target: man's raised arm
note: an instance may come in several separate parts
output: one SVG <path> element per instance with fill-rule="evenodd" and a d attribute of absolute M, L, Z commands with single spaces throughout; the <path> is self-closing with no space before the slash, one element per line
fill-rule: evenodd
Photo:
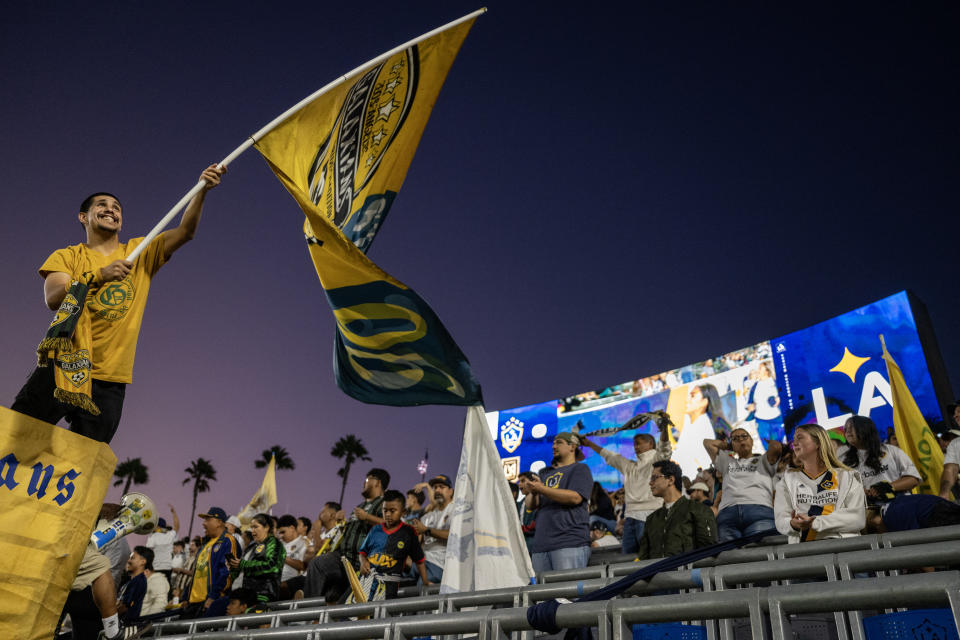
<path fill-rule="evenodd" d="M 227 167 L 221 167 L 216 164 L 208 166 L 202 173 L 200 178 L 206 183 L 202 190 L 193 197 L 186 207 L 178 227 L 163 232 L 164 242 L 164 260 L 169 259 L 175 251 L 193 238 L 199 223 L 201 215 L 206 192 L 220 184 L 221 176 L 227 171 Z"/>

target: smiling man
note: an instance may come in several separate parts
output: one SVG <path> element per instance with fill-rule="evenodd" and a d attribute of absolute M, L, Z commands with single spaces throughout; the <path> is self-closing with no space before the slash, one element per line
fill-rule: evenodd
<path fill-rule="evenodd" d="M 83 340 L 82 348 L 66 354 L 58 353 L 55 362 L 36 368 L 16 397 L 12 409 L 52 424 L 65 417 L 72 431 L 109 444 L 119 425 L 126 387 L 131 382 L 136 345 L 151 279 L 179 248 L 192 239 L 199 223 L 206 192 L 217 185 L 226 168 L 211 165 L 200 174 L 206 186 L 188 203 L 178 227 L 162 232 L 132 263 L 126 258 L 144 239 L 134 238 L 124 243 L 119 240 L 123 219 L 122 205 L 116 196 L 101 191 L 84 199 L 77 216 L 86 233 L 86 242 L 55 251 L 40 267 L 39 274 L 44 280 L 44 298 L 49 309 L 58 311 L 57 319 L 51 327 L 67 324 L 74 317 L 76 325 L 67 338 L 77 348 L 79 338 Z M 89 283 L 85 302 L 69 294 L 73 282 Z M 96 411 L 76 405 L 70 397 L 78 393 L 88 395 Z M 78 317 L 88 315 L 89 327 Z M 73 331 L 84 334 L 74 338 Z"/>

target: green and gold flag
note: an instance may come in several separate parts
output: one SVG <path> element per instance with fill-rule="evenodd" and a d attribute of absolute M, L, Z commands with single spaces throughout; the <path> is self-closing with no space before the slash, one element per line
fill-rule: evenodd
<path fill-rule="evenodd" d="M 257 148 L 306 214 L 304 230 L 313 262 L 337 321 L 335 364 L 338 385 L 349 395 L 364 402 L 393 405 L 440 404 L 475 404 L 481 392 L 470 370 L 468 361 L 432 310 L 413 290 L 384 272 L 365 255 L 400 188 L 445 77 L 474 19 L 469 19 L 359 71 L 347 81 L 308 104 L 256 142 Z"/>

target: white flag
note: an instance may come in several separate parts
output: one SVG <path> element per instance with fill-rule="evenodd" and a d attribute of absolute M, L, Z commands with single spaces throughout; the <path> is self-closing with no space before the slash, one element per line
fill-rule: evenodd
<path fill-rule="evenodd" d="M 454 507 L 446 552 L 441 593 L 459 592 L 528 585 L 534 573 L 527 551 L 515 502 L 503 471 L 502 464 L 490 434 L 482 405 L 467 407 L 462 453 L 455 483 Z"/>

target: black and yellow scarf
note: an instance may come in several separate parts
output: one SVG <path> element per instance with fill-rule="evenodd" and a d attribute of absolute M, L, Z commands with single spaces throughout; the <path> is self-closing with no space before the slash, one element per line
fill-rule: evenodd
<path fill-rule="evenodd" d="M 54 398 L 78 407 L 98 416 L 101 412 L 92 399 L 92 384 L 90 350 L 92 346 L 92 331 L 89 313 L 85 311 L 86 296 L 95 278 L 94 272 L 85 272 L 72 281 L 43 340 L 37 348 L 39 367 L 46 367 L 52 360 L 55 364 L 54 375 L 55 383 Z"/>

